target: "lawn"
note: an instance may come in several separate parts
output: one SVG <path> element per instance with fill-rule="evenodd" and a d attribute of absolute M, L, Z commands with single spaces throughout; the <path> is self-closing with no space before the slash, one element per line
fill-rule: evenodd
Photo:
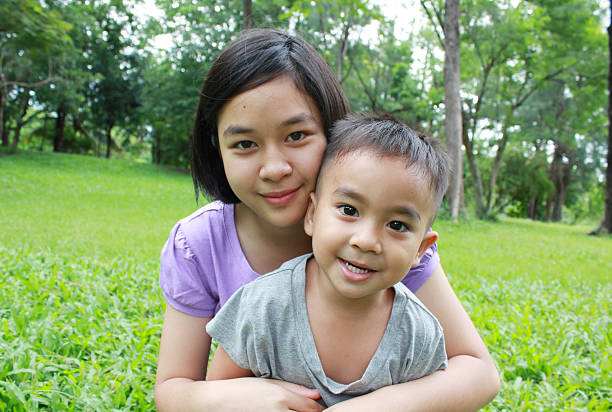
<path fill-rule="evenodd" d="M 196 208 L 190 176 L 151 165 L 70 155 L 24 152 L 17 155 L 0 155 L 0 351 L 0 410 L 153 410 L 153 384 L 164 303 L 157 283 L 159 252 L 173 224 Z M 609 411 L 612 407 L 612 352 L 609 303 L 612 297 L 612 237 L 586 237 L 586 227 L 539 223 L 505 218 L 497 223 L 470 221 L 456 223 L 441 221 L 436 224 L 442 263 L 456 291 L 480 331 L 499 368 L 502 379 L 502 391 L 485 411 Z"/>

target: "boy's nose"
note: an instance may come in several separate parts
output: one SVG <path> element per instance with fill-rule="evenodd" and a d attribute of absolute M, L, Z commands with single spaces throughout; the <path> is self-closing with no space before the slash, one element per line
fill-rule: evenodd
<path fill-rule="evenodd" d="M 368 253 L 380 254 L 382 251 L 382 245 L 380 241 L 380 235 L 376 229 L 373 224 L 366 224 L 360 226 L 353 234 L 350 239 L 350 246 L 358 248 L 362 251 Z"/>

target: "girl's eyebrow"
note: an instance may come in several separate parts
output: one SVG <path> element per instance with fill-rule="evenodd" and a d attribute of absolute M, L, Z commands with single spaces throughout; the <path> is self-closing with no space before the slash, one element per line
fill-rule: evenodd
<path fill-rule="evenodd" d="M 280 123 L 280 127 L 284 127 L 307 121 L 311 121 L 314 122 L 317 120 L 311 114 L 305 113 L 299 113 L 287 119 Z"/>
<path fill-rule="evenodd" d="M 238 125 L 229 125 L 223 132 L 223 137 L 228 137 L 232 135 L 244 134 L 253 132 L 253 129 Z"/>
<path fill-rule="evenodd" d="M 285 127 L 304 122 L 310 121 L 315 122 L 316 120 L 313 116 L 307 113 L 300 113 L 285 120 L 280 123 L 279 127 Z M 253 133 L 254 129 L 239 125 L 230 125 L 223 131 L 222 136 L 227 137 L 234 135 Z"/>

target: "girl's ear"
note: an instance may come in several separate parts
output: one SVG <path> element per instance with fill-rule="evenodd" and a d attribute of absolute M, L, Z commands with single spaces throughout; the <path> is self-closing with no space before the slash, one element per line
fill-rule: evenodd
<path fill-rule="evenodd" d="M 314 192 L 310 192 L 310 198 L 309 203 L 304 220 L 304 230 L 307 235 L 312 236 L 313 232 L 313 226 L 314 214 L 316 207 L 316 197 Z"/>
<path fill-rule="evenodd" d="M 421 259 L 425 253 L 427 249 L 433 245 L 437 241 L 438 237 L 438 233 L 430 230 L 425 235 L 420 245 L 417 253 L 414 259 L 411 267 L 415 267 L 419 264 Z"/>

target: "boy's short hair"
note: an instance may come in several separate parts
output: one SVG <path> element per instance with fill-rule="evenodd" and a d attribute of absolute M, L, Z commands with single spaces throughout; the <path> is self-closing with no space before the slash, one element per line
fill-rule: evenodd
<path fill-rule="evenodd" d="M 299 90 L 312 98 L 321 115 L 326 136 L 335 121 L 344 117 L 349 111 L 349 106 L 341 87 L 334 74 L 317 51 L 305 41 L 298 37 L 280 31 L 268 29 L 255 29 L 246 32 L 225 48 L 211 66 L 203 83 L 196 115 L 194 131 L 191 140 L 191 169 L 197 201 L 200 188 L 211 197 L 227 203 L 236 203 L 241 202 L 233 192 L 227 180 L 218 148 L 218 133 L 217 129 L 218 115 L 225 104 L 235 96 L 286 74 L 292 79 Z"/>
<path fill-rule="evenodd" d="M 385 113 L 377 114 L 363 114 L 349 115 L 335 123 L 328 138 L 328 142 L 321 166 L 320 178 L 327 164 L 355 151 L 370 150 L 382 157 L 392 157 L 404 159 L 407 167 L 413 168 L 428 180 L 433 196 L 433 206 L 432 223 L 447 188 L 450 171 L 450 165 L 448 155 L 442 148 L 438 140 L 427 136 L 414 130 L 390 114 Z"/>

